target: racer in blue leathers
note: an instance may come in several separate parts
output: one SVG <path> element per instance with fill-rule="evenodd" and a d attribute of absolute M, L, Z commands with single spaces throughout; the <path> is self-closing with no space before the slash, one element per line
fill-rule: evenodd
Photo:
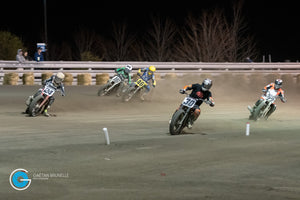
<path fill-rule="evenodd" d="M 148 85 L 144 87 L 146 88 L 145 92 L 140 96 L 141 100 L 144 100 L 144 96 L 148 94 L 150 90 L 150 86 L 149 83 L 151 79 L 152 83 L 152 86 L 155 87 L 156 85 L 155 77 L 154 73 L 156 70 L 157 69 L 153 66 L 149 66 L 151 67 L 140 69 L 139 68 L 137 75 L 141 77 L 140 78 L 144 80 Z"/>

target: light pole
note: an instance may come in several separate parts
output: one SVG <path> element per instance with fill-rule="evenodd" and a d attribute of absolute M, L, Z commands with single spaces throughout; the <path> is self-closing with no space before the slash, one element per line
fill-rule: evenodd
<path fill-rule="evenodd" d="M 45 50 L 46 58 L 47 60 L 48 58 L 48 50 L 47 52 L 48 46 L 48 42 L 47 27 L 47 11 L 46 0 L 42 1 L 44 2 L 44 24 L 45 38 L 46 52 Z"/>

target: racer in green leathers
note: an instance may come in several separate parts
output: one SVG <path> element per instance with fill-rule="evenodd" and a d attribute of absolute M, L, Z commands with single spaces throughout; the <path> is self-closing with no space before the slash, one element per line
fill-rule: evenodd
<path fill-rule="evenodd" d="M 117 74 L 123 77 L 126 82 L 126 78 L 128 81 L 128 85 L 132 84 L 131 83 L 131 76 L 130 74 L 132 70 L 132 65 L 129 64 L 124 67 L 118 68 L 115 71 Z M 121 82 L 117 92 L 117 96 L 120 96 L 121 94 L 121 92 L 126 85 L 125 81 Z"/>

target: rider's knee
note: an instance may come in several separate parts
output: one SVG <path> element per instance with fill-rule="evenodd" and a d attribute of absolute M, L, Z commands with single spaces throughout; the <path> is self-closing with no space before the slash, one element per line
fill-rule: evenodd
<path fill-rule="evenodd" d="M 201 114 L 201 110 L 199 109 L 195 109 L 194 113 L 195 117 L 197 117 Z"/>

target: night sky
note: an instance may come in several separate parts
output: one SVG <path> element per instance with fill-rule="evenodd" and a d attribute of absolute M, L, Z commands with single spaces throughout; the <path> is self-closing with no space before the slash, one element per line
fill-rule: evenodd
<path fill-rule="evenodd" d="M 163 16 L 168 16 L 180 26 L 189 12 L 197 15 L 200 11 L 217 7 L 224 8 L 229 12 L 232 4 L 230 0 L 166 1 L 139 1 L 135 2 L 127 1 L 93 1 L 89 0 L 79 1 L 47 0 L 48 38 L 48 42 L 68 40 L 79 27 L 85 27 L 94 30 L 98 33 L 105 36 L 110 34 L 111 28 L 113 22 L 117 23 L 126 20 L 128 27 L 131 32 L 141 32 L 146 31 L 150 26 L 150 15 L 154 13 Z M 300 34 L 299 25 L 300 13 L 298 9 L 297 1 L 280 1 L 246 0 L 244 4 L 243 13 L 249 26 L 248 33 L 255 36 L 261 56 L 271 54 L 273 62 L 279 62 L 288 59 L 294 62 L 300 59 Z M 21 37 L 26 46 L 34 46 L 36 42 L 40 42 L 44 34 L 44 21 L 43 0 L 36 0 L 34 1 L 1 1 L 0 24 L 0 30 L 7 30 Z"/>

